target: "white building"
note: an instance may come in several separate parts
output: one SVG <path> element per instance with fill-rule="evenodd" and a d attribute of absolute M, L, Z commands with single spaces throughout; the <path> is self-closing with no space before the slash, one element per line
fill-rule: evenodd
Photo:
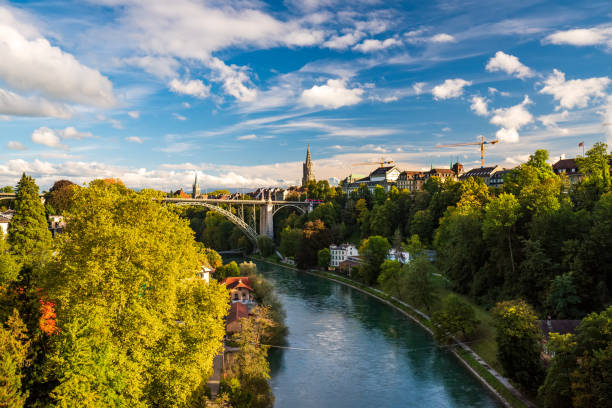
<path fill-rule="evenodd" d="M 357 247 L 351 244 L 346 244 L 346 243 L 338 246 L 334 245 L 330 245 L 330 266 L 335 268 L 339 266 L 340 263 L 346 260 L 350 257 L 359 256 L 359 253 Z"/>
<path fill-rule="evenodd" d="M 0 212 L 0 230 L 2 233 L 0 236 L 0 239 L 8 234 L 8 227 L 13 216 L 14 212 L 14 210 L 9 210 L 4 212 Z"/>
<path fill-rule="evenodd" d="M 210 281 L 210 275 L 213 271 L 214 270 L 206 266 L 202 266 L 201 270 L 197 273 L 197 276 L 202 279 L 207 283 L 211 282 Z"/>
<path fill-rule="evenodd" d="M 396 251 L 394 248 L 390 249 L 389 253 L 387 257 L 388 260 L 398 261 L 401 263 L 407 263 L 411 261 L 412 259 L 409 253 L 405 251 Z"/>

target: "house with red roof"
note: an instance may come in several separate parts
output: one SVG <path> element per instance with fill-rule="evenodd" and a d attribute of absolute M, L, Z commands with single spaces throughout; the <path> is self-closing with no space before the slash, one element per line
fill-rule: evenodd
<path fill-rule="evenodd" d="M 250 317 L 249 316 L 248 306 L 240 302 L 232 302 L 228 316 L 226 320 L 226 333 L 231 334 L 242 331 L 241 319 Z"/>
<path fill-rule="evenodd" d="M 230 300 L 232 303 L 239 302 L 245 304 L 250 303 L 254 303 L 255 301 L 252 288 L 248 277 L 228 277 L 220 283 L 224 285 L 229 289 L 230 293 Z"/>

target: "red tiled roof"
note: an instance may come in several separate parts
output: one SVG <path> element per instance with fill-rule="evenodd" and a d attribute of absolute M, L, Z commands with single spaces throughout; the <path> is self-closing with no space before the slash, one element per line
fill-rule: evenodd
<path fill-rule="evenodd" d="M 231 304 L 230 310 L 225 324 L 229 324 L 242 318 L 246 318 L 249 314 L 247 305 L 239 302 L 235 302 Z"/>
<path fill-rule="evenodd" d="M 221 284 L 225 285 L 228 289 L 233 289 L 236 287 L 245 287 L 251 291 L 254 291 L 251 287 L 249 277 L 228 277 L 221 282 Z"/>

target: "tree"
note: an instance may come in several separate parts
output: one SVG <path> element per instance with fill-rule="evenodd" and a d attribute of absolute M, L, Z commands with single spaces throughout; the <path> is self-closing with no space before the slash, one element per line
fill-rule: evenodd
<path fill-rule="evenodd" d="M 0 193 L 12 193 L 14 192 L 14 188 L 11 186 L 5 186 L 0 188 Z"/>
<path fill-rule="evenodd" d="M 280 244 L 280 251 L 284 256 L 289 257 L 295 257 L 303 238 L 303 233 L 301 229 L 295 228 L 286 227 L 281 233 Z"/>
<path fill-rule="evenodd" d="M 612 305 L 600 313 L 592 313 L 584 318 L 576 331 L 576 355 L 579 359 L 577 367 L 572 374 L 572 382 L 573 402 L 575 407 L 608 407 L 612 398 L 612 383 L 610 376 L 612 372 Z"/>
<path fill-rule="evenodd" d="M 431 214 L 430 210 L 419 210 L 415 212 L 410 225 L 410 235 L 414 234 L 418 235 L 423 242 L 430 242 L 433 234 L 434 228 L 434 221 Z"/>
<path fill-rule="evenodd" d="M 264 257 L 268 257 L 274 253 L 274 244 L 273 240 L 269 237 L 261 235 L 257 237 L 257 246 L 258 248 L 261 252 Z"/>
<path fill-rule="evenodd" d="M 296 262 L 299 268 L 307 268 L 317 264 L 317 252 L 321 249 L 327 247 L 331 244 L 331 236 L 330 231 L 326 228 L 324 223 L 320 220 L 306 222 L 304 226 L 302 240 L 296 256 Z"/>
<path fill-rule="evenodd" d="M 576 345 L 575 337 L 571 334 L 565 334 L 551 333 L 546 346 L 554 355 L 549 364 L 544 382 L 538 391 L 538 404 L 544 408 L 572 408 L 573 404 L 572 379 L 571 374 L 575 369 L 577 365 L 575 353 Z"/>
<path fill-rule="evenodd" d="M 528 390 L 535 392 L 542 382 L 544 371 L 540 361 L 541 345 L 541 333 L 537 324 L 537 318 L 531 307 L 522 300 L 499 302 L 493 311 L 496 332 L 496 340 L 498 347 L 497 355 L 506 375 Z"/>
<path fill-rule="evenodd" d="M 9 248 L 8 244 L 6 240 L 0 236 L 0 287 L 7 286 L 12 282 L 16 281 L 18 277 L 20 268 L 14 256 L 9 252 Z"/>
<path fill-rule="evenodd" d="M 234 260 L 226 264 L 217 268 L 215 272 L 215 278 L 221 280 L 226 278 L 231 277 L 243 276 L 240 270 L 238 265 Z"/>
<path fill-rule="evenodd" d="M 20 318 L 18 313 L 15 309 L 5 325 L 0 324 L 0 406 L 13 408 L 23 407 L 25 403 L 28 393 L 23 391 L 22 382 L 24 376 L 22 371 L 30 362 L 28 359 L 29 346 L 30 342 L 28 338 L 25 325 Z"/>
<path fill-rule="evenodd" d="M 403 299 L 403 275 L 404 271 L 400 262 L 393 260 L 385 260 L 381 266 L 381 272 L 377 279 L 377 281 L 382 290 L 394 297 L 401 299 Z"/>
<path fill-rule="evenodd" d="M 317 254 L 318 263 L 319 267 L 326 269 L 329 266 L 331 258 L 330 252 L 329 248 L 324 248 L 320 250 L 319 250 Z"/>
<path fill-rule="evenodd" d="M 426 310 L 430 314 L 431 308 L 437 299 L 436 294 L 437 290 L 433 281 L 433 274 L 436 270 L 432 263 L 423 254 L 414 258 L 410 263 L 402 267 L 407 269 L 402 283 L 405 285 L 406 295 L 409 300 L 419 307 L 424 306 Z"/>
<path fill-rule="evenodd" d="M 597 142 L 586 153 L 585 157 L 577 157 L 575 161 L 578 166 L 579 170 L 588 180 L 593 182 L 600 186 L 605 191 L 611 186 L 610 173 L 610 165 L 609 163 L 610 157 L 607 144 L 601 142 Z"/>
<path fill-rule="evenodd" d="M 463 180 L 460 190 L 460 198 L 456 206 L 460 213 L 465 214 L 473 211 L 480 212 L 489 200 L 489 190 L 487 186 L 481 178 L 468 177 L 467 179 Z"/>
<path fill-rule="evenodd" d="M 372 285 L 376 282 L 380 272 L 381 265 L 388 255 L 390 247 L 389 241 L 385 238 L 380 236 L 370 236 L 369 238 L 362 241 L 359 249 L 359 253 L 363 260 L 363 264 L 359 269 L 359 277 L 361 281 L 368 285 Z"/>
<path fill-rule="evenodd" d="M 577 306 L 580 302 L 580 297 L 577 296 L 572 272 L 556 276 L 552 281 L 548 292 L 547 303 L 551 310 L 553 315 L 560 319 L 572 318 L 578 316 Z"/>
<path fill-rule="evenodd" d="M 24 173 L 18 183 L 15 202 L 15 212 L 8 229 L 8 242 L 11 246 L 12 253 L 16 255 L 18 260 L 23 263 L 25 267 L 31 267 L 34 262 L 43 257 L 49 253 L 52 245 L 52 238 L 45 215 L 44 207 L 38 195 L 38 187 L 33 179 Z"/>
<path fill-rule="evenodd" d="M 485 214 L 483 222 L 483 231 L 485 240 L 497 237 L 503 241 L 506 241 L 513 275 L 515 275 L 515 265 L 512 244 L 512 230 L 520 214 L 520 204 L 513 194 L 503 193 L 500 196 L 490 201 L 485 207 Z"/>
<path fill-rule="evenodd" d="M 58 214 L 62 214 L 70 208 L 72 202 L 73 190 L 79 187 L 69 180 L 60 180 L 55 182 L 47 194 L 45 195 L 46 203 L 56 210 Z"/>
<path fill-rule="evenodd" d="M 82 405 L 77 402 L 79 386 L 92 391 L 92 401 L 103 401 L 101 405 L 156 406 L 186 405 L 207 380 L 212 370 L 212 358 L 219 352 L 225 331 L 223 319 L 228 309 L 226 289 L 213 281 L 208 284 L 195 276 L 201 266 L 201 254 L 188 223 L 171 208 L 160 203 L 151 192 L 137 193 L 120 184 L 94 181 L 89 187 L 76 190 L 68 216 L 70 220 L 66 231 L 57 238 L 56 252 L 41 279 L 48 297 L 56 304 L 57 324 L 60 330 L 52 336 L 54 357 L 49 360 L 46 374 L 47 384 L 56 387 L 51 394 L 57 404 L 68 406 Z M 112 382 L 110 390 L 104 385 Z M 68 399 L 60 403 L 60 397 Z"/>
<path fill-rule="evenodd" d="M 480 322 L 475 317 L 475 312 L 472 306 L 463 300 L 458 296 L 454 294 L 449 294 L 443 299 L 441 310 L 434 313 L 431 320 L 434 330 L 434 336 L 439 343 L 446 343 L 454 336 L 461 334 L 464 339 L 468 338 L 474 334 Z"/>

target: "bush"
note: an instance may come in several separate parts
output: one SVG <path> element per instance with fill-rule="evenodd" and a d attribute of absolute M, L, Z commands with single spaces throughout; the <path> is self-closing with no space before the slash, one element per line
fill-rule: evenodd
<path fill-rule="evenodd" d="M 439 343 L 446 343 L 454 336 L 461 334 L 463 339 L 468 338 L 474 334 L 478 326 L 479 322 L 475 317 L 475 312 L 471 305 L 464 301 L 455 294 L 451 294 L 443 299 L 442 309 L 433 314 L 431 321 L 433 325 L 434 332 L 434 336 Z"/>

